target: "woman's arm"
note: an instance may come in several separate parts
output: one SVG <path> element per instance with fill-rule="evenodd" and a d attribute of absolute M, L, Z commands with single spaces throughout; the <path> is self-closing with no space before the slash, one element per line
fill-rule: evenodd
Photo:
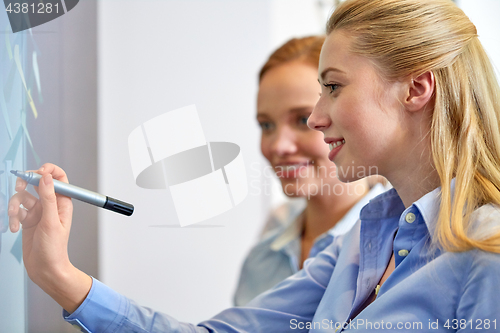
<path fill-rule="evenodd" d="M 170 316 L 139 305 L 133 301 L 118 293 L 95 279 L 90 292 L 80 307 L 71 314 L 64 312 L 65 320 L 72 324 L 80 327 L 85 332 L 171 332 L 175 333 L 196 332 L 200 333 L 205 332 L 280 332 L 292 330 L 299 331 L 298 327 L 307 327 L 306 324 L 312 320 L 333 271 L 334 252 L 335 248 L 331 247 L 319 254 L 317 258 L 306 261 L 305 269 L 279 284 L 274 288 L 256 298 L 244 307 L 229 308 L 210 319 L 202 322 L 196 326 L 188 323 L 183 323 Z M 165 302 L 176 302 L 171 299 L 166 299 Z M 210 300 L 205 300 L 206 304 L 210 307 Z"/>
<path fill-rule="evenodd" d="M 23 259 L 29 277 L 68 312 L 73 312 L 84 300 L 92 284 L 92 279 L 86 274 L 74 267 L 69 260 L 67 249 L 72 217 L 73 206 L 70 198 L 54 193 L 53 178 L 68 183 L 65 172 L 54 164 L 46 164 L 37 171 L 42 177 L 38 189 L 39 199 L 26 191 L 27 183 L 18 177 L 16 184 L 16 193 L 10 200 L 8 211 L 10 228 L 12 232 L 18 232 L 21 223 L 23 227 Z M 20 207 L 21 203 L 24 208 Z"/>
<path fill-rule="evenodd" d="M 66 175 L 62 169 L 52 164 L 46 164 L 37 172 L 44 175 L 37 190 L 40 198 L 38 199 L 26 191 L 26 183 L 19 179 L 16 188 L 17 193 L 11 198 L 9 205 L 10 227 L 13 232 L 18 232 L 21 223 L 23 227 L 23 258 L 29 277 L 66 310 L 65 319 L 74 324 L 78 324 L 84 331 L 91 332 L 238 332 L 276 332 L 289 330 L 292 322 L 311 321 L 328 283 L 334 268 L 338 251 L 336 243 L 320 254 L 316 259 L 307 261 L 304 270 L 284 281 L 271 290 L 253 300 L 246 308 L 229 308 L 213 318 L 202 323 L 197 327 L 190 324 L 181 323 L 171 317 L 140 306 L 74 267 L 69 260 L 67 249 L 72 217 L 72 204 L 70 198 L 55 194 L 52 179 L 68 182 Z M 27 209 L 19 208 L 21 204 Z"/>

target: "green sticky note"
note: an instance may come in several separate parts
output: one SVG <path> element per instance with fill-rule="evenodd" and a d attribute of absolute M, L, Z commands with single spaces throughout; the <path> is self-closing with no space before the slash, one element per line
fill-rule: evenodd
<path fill-rule="evenodd" d="M 39 71 L 38 63 L 37 58 L 37 54 L 34 50 L 32 57 L 33 63 L 33 70 L 35 77 L 36 82 L 38 91 L 38 94 L 41 101 L 41 87 Z"/>

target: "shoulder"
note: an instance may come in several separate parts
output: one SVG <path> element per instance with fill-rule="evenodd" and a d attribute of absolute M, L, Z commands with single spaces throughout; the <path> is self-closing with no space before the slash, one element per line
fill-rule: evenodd
<path fill-rule="evenodd" d="M 482 240 L 490 237 L 494 234 L 500 232 L 500 206 L 493 204 L 486 204 L 477 209 L 471 214 L 468 231 L 468 236 L 475 240 Z"/>
<path fill-rule="evenodd" d="M 305 208 L 306 204 L 305 200 L 299 199 L 289 200 L 277 207 L 271 211 L 262 230 L 260 235 L 260 239 L 262 240 L 270 236 L 278 230 L 282 230 L 296 219 L 301 213 Z"/>
<path fill-rule="evenodd" d="M 359 253 L 359 245 L 361 224 L 361 220 L 358 219 L 354 224 L 350 230 L 344 234 L 338 235 L 335 236 L 329 246 L 324 250 L 328 250 L 329 255 L 334 256 L 336 259 L 340 254 L 340 252 L 344 250 L 352 254 Z"/>
<path fill-rule="evenodd" d="M 476 249 L 460 252 L 445 252 L 435 260 L 445 267 L 450 273 L 449 277 L 461 284 L 463 290 L 474 290 L 478 295 L 494 284 L 496 288 L 500 289 L 500 253 L 489 252 Z M 470 218 L 468 229 L 468 237 L 474 240 L 483 240 L 488 238 L 495 234 L 500 232 L 500 207 L 493 204 L 486 204 L 473 212 Z"/>
<path fill-rule="evenodd" d="M 456 312 L 456 316 L 460 319 L 472 320 L 486 319 L 491 320 L 495 319 L 500 320 L 500 301 L 495 296 L 500 288 L 500 254 L 476 250 L 471 250 L 466 252 L 454 253 L 446 253 L 443 255 L 449 258 L 448 265 L 449 273 L 460 283 L 457 285 L 458 301 Z"/>

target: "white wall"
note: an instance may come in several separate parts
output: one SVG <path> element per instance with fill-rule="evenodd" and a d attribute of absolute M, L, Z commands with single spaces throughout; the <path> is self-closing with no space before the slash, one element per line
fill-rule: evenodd
<path fill-rule="evenodd" d="M 287 7 L 285 2 L 245 0 L 231 1 L 166 0 L 162 1 L 108 1 L 99 1 L 99 192 L 135 204 L 136 210 L 131 218 L 105 211 L 99 212 L 100 277 L 103 282 L 141 304 L 169 314 L 180 320 L 196 323 L 213 315 L 230 305 L 243 258 L 255 240 L 268 208 L 270 198 L 257 194 L 253 187 L 245 201 L 234 209 L 190 228 L 179 228 L 169 191 L 141 189 L 135 185 L 128 156 L 127 137 L 133 129 L 153 117 L 186 105 L 196 104 L 207 141 L 232 141 L 241 147 L 250 180 L 261 180 L 249 166 L 259 162 L 259 169 L 263 166 L 259 148 L 259 132 L 255 118 L 255 103 L 258 70 L 274 47 L 292 35 L 305 35 L 322 31 L 324 24 L 316 21 L 318 13 L 314 11 L 315 1 L 295 1 L 293 7 L 300 12 L 313 13 L 303 23 L 296 12 L 291 21 L 281 16 L 279 26 L 275 25 L 280 6 Z"/>
<path fill-rule="evenodd" d="M 499 18 L 500 12 L 500 0 L 460 0 L 456 2 L 459 6 L 476 26 L 480 40 L 494 65 L 496 70 L 497 78 L 500 78 L 499 72 L 500 64 L 500 37 L 499 33 L 500 29 L 500 22 Z"/>

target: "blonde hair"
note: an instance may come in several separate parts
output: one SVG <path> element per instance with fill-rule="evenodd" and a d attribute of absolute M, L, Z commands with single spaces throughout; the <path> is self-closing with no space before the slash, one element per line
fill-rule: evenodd
<path fill-rule="evenodd" d="M 474 239 L 469 235 L 472 228 L 471 214 L 477 208 L 488 203 L 500 204 L 500 107 L 499 103 L 500 91 L 492 66 L 478 38 L 476 28 L 462 11 L 449 0 L 348 0 L 337 8 L 327 23 L 327 34 L 339 29 L 352 37 L 351 51 L 371 59 L 379 70 L 382 77 L 388 80 L 397 80 L 431 71 L 435 77 L 435 99 L 430 132 L 433 162 L 441 181 L 441 203 L 434 238 L 443 249 L 449 251 L 465 251 L 473 248 L 500 253 L 500 232 L 489 235 L 487 239 Z M 455 177 L 455 188 L 453 196 L 450 186 Z"/>
<path fill-rule="evenodd" d="M 261 80 L 264 74 L 272 68 L 292 61 L 300 61 L 311 65 L 317 69 L 319 65 L 319 60 L 321 49 L 325 39 L 325 36 L 308 36 L 310 37 L 296 38 L 291 39 L 284 44 L 271 54 L 269 58 L 259 72 L 259 81 Z"/>

